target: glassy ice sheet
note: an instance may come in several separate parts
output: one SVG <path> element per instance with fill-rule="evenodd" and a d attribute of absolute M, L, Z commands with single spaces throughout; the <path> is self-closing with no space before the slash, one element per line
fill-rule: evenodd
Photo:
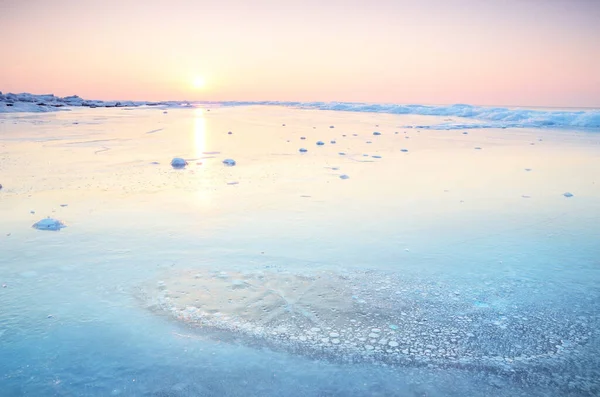
<path fill-rule="evenodd" d="M 262 106 L 185 109 L 83 109 L 46 114 L 7 114 L 0 116 L 0 385 L 3 395 L 121 396 L 495 396 L 598 395 L 600 391 L 600 343 L 598 339 L 600 288 L 600 136 L 596 130 L 504 129 L 435 130 L 424 127 L 445 122 L 442 116 L 392 115 Z M 183 166 L 171 167 L 173 158 L 183 159 Z"/>

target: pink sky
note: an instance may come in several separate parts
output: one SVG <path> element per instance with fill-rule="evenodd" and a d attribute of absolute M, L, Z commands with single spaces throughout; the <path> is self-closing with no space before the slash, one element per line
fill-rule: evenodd
<path fill-rule="evenodd" d="M 264 100 L 339 101 L 442 104 L 461 103 L 496 105 L 600 107 L 600 0 L 303 0 L 210 0 L 102 0 L 0 0 L 0 92 L 54 93 L 61 96 L 74 94 L 93 99 L 174 100 Z M 192 83 L 197 75 L 207 80 L 204 89 L 196 89 Z"/>

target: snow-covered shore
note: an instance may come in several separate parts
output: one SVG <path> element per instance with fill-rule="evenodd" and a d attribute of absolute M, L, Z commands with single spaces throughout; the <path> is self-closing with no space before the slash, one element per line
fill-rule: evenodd
<path fill-rule="evenodd" d="M 56 96 L 52 94 L 45 94 L 39 95 L 27 93 L 8 93 L 4 94 L 0 91 L 0 113 L 27 112 L 46 112 L 60 110 L 70 107 L 87 107 L 92 108 L 103 107 L 107 108 L 118 107 L 159 106 L 190 106 L 189 102 L 185 101 L 163 101 L 159 102 L 143 101 L 112 101 L 90 100 L 84 99 L 76 95 L 61 97 Z"/>

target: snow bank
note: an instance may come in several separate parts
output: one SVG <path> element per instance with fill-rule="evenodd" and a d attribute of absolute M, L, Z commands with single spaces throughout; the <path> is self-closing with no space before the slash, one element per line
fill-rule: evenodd
<path fill-rule="evenodd" d="M 254 105 L 269 105 L 321 110 L 398 114 L 455 117 L 477 121 L 472 123 L 458 120 L 452 120 L 442 124 L 434 125 L 415 126 L 416 128 L 431 129 L 446 129 L 540 127 L 575 128 L 600 128 L 600 110 L 558 111 L 551 111 L 519 108 L 485 107 L 460 104 L 445 106 L 377 104 L 337 102 L 280 102 L 267 101 L 263 102 L 226 102 L 221 104 L 227 106 Z"/>
<path fill-rule="evenodd" d="M 185 101 L 147 102 L 149 101 L 111 101 L 89 100 L 84 99 L 76 95 L 64 97 L 58 97 L 52 94 L 37 95 L 28 93 L 22 93 L 16 94 L 10 93 L 4 94 L 0 91 L 0 113 L 27 112 L 46 112 L 60 110 L 69 107 L 88 107 L 92 108 L 103 107 L 129 107 L 146 106 L 175 107 L 189 107 L 193 105 Z"/>

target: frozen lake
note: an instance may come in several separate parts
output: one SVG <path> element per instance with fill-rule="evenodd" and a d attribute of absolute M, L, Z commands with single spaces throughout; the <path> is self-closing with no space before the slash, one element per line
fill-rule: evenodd
<path fill-rule="evenodd" d="M 249 396 L 587 396 L 600 394 L 600 131 L 533 128 L 479 128 L 440 130 L 409 127 L 447 123 L 445 116 L 372 114 L 269 106 L 238 106 L 189 109 L 128 108 L 86 109 L 39 114 L 0 114 L 0 388 L 2 396 Z M 68 226 L 58 231 L 34 229 L 31 225 L 47 217 L 58 219 Z M 170 161 L 178 156 L 188 162 L 184 168 L 173 168 Z"/>

